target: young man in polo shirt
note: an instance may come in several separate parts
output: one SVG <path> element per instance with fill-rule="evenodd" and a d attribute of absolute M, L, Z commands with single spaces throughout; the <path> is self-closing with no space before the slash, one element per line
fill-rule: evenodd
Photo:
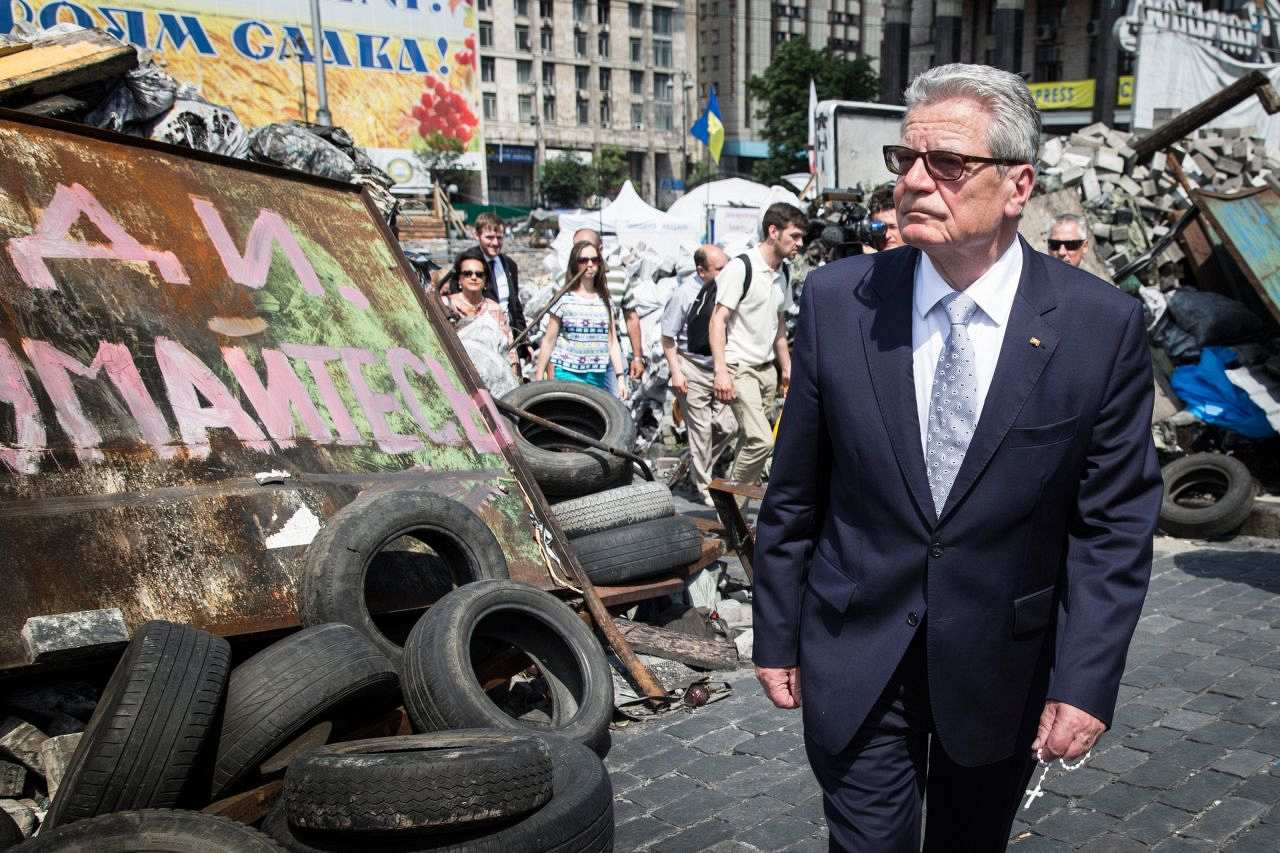
<path fill-rule="evenodd" d="M 730 404 L 740 427 L 740 441 L 731 474 L 732 478 L 746 484 L 757 484 L 773 447 L 772 426 L 769 419 L 780 385 L 784 396 L 790 380 L 790 356 L 786 341 L 783 314 L 789 300 L 782 264 L 801 250 L 808 219 L 802 211 L 787 203 L 775 203 L 766 210 L 761 227 L 761 242 L 746 253 L 751 263 L 749 283 L 744 262 L 737 257 L 727 264 L 717 278 L 717 299 L 708 330 L 714 366 L 714 392 L 717 399 Z"/>

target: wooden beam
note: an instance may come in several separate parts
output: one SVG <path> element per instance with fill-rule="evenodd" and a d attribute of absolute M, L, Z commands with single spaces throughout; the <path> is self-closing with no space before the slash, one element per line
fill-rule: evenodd
<path fill-rule="evenodd" d="M 694 637 L 684 633 L 628 621 L 620 618 L 614 620 L 619 630 L 637 652 L 675 661 L 701 669 L 716 670 L 729 670 L 738 668 L 739 657 L 736 645 L 724 639 L 707 640 Z"/>
<path fill-rule="evenodd" d="M 596 589 L 603 604 L 607 607 L 613 608 L 628 605 L 679 592 L 684 589 L 684 580 L 677 577 L 665 576 L 659 579 L 632 584 L 607 586 L 597 586 Z"/>
<path fill-rule="evenodd" d="M 136 50 L 97 30 L 81 30 L 34 43 L 30 49 L 0 57 L 0 102 L 11 103 L 20 100 L 38 100 L 86 84 L 107 81 L 137 67 L 138 57 Z"/>
<path fill-rule="evenodd" d="M 225 817 L 246 824 L 253 824 L 265 816 L 278 798 L 283 788 L 283 780 L 277 779 L 251 790 L 236 794 L 213 803 L 202 809 L 203 813 Z"/>
<path fill-rule="evenodd" d="M 1260 95 L 1265 110 L 1270 106 L 1267 95 L 1261 90 L 1270 84 L 1269 78 L 1259 70 L 1253 70 L 1222 90 L 1181 113 L 1133 145 L 1137 163 L 1144 164 L 1154 153 L 1175 143 L 1255 94 Z"/>

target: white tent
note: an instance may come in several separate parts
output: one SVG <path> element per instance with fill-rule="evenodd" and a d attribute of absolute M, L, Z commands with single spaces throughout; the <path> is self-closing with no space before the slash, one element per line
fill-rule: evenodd
<path fill-rule="evenodd" d="M 759 222 L 768 206 L 777 202 L 786 202 L 803 210 L 804 206 L 794 192 L 780 186 L 770 186 L 739 178 L 729 178 L 697 186 L 673 203 L 667 212 L 669 216 L 681 221 L 701 235 L 706 234 L 706 220 L 708 208 L 714 211 L 720 225 L 715 236 L 716 242 L 736 248 L 748 234 L 747 222 L 754 222 L 754 233 L 758 234 Z M 725 227 L 731 218 L 737 226 L 730 230 Z"/>
<path fill-rule="evenodd" d="M 584 211 L 559 215 L 560 232 L 552 245 L 562 270 L 567 262 L 569 253 L 572 248 L 572 234 L 580 228 L 590 228 L 605 234 L 606 254 L 610 252 L 615 241 L 624 252 L 642 245 L 657 253 L 661 258 L 664 266 L 676 266 L 684 255 L 692 255 L 703 229 L 671 216 L 646 203 L 635 190 L 631 182 L 627 181 L 614 199 L 600 211 Z"/>

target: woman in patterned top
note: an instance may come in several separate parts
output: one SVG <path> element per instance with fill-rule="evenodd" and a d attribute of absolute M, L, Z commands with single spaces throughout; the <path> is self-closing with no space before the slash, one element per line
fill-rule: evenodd
<path fill-rule="evenodd" d="M 620 399 L 627 399 L 627 389 L 621 378 L 623 374 L 622 361 L 603 263 L 598 247 L 589 241 L 575 243 L 570 255 L 568 275 L 577 277 L 577 283 L 549 312 L 546 331 L 539 348 L 535 378 L 584 382 L 608 390 L 610 369 L 617 379 L 616 392 Z"/>
<path fill-rule="evenodd" d="M 487 315 L 493 318 L 502 334 L 508 349 L 506 355 L 513 370 L 519 376 L 517 354 L 512 346 L 512 335 L 505 313 L 497 302 L 484 296 L 490 269 L 480 247 L 472 247 L 457 255 L 451 275 L 453 285 L 461 290 L 443 296 L 447 311 L 456 316 L 455 322 L 460 328 L 476 317 Z"/>

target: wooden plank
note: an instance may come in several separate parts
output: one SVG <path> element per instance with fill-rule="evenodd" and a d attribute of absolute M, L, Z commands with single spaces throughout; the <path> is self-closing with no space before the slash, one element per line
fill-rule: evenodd
<path fill-rule="evenodd" d="M 30 49 L 0 57 L 0 102 L 11 102 L 21 99 L 35 99 L 59 93 L 83 84 L 111 80 L 138 66 L 137 50 L 98 30 L 82 30 L 35 43 Z"/>
<path fill-rule="evenodd" d="M 765 489 L 761 485 L 741 483 L 731 480 L 715 479 L 709 486 L 709 491 L 719 491 L 753 500 L 764 500 Z"/>
<path fill-rule="evenodd" d="M 283 780 L 277 779 L 257 788 L 231 796 L 215 802 L 202 809 L 203 813 L 225 817 L 246 824 L 252 824 L 265 817 L 282 791 Z"/>
<path fill-rule="evenodd" d="M 738 650 L 734 644 L 724 639 L 706 640 L 675 631 L 614 618 L 619 630 L 637 652 L 675 661 L 702 669 L 717 670 L 736 669 L 739 662 Z"/>
<path fill-rule="evenodd" d="M 28 42 L 23 42 L 11 41 L 0 35 L 0 58 L 9 55 L 31 49 L 32 45 Z"/>
<path fill-rule="evenodd" d="M 88 106 L 85 102 L 62 94 L 51 96 L 27 105 L 18 108 L 18 111 L 32 115 L 53 117 L 84 109 Z"/>

